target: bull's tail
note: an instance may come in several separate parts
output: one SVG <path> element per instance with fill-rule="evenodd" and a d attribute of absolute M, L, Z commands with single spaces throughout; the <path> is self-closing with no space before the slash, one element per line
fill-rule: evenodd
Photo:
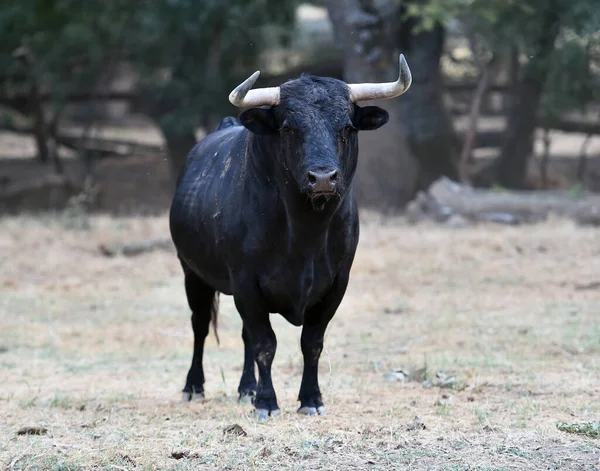
<path fill-rule="evenodd" d="M 230 128 L 228 127 L 240 126 L 241 124 L 237 118 L 231 116 L 227 116 L 221 121 L 215 130 L 216 131 L 223 129 Z"/>
<path fill-rule="evenodd" d="M 219 297 L 220 292 L 216 291 L 214 295 L 212 304 L 211 309 L 211 323 L 213 327 L 214 334 L 218 345 L 220 345 L 220 341 L 218 333 L 218 319 Z"/>

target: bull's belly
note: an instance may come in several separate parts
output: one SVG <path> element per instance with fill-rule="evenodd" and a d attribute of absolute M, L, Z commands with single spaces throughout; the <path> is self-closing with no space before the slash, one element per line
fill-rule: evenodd
<path fill-rule="evenodd" d="M 294 304 L 296 305 L 289 305 L 285 306 L 281 305 L 271 304 L 269 308 L 269 313 L 274 314 L 279 314 L 284 318 L 290 323 L 295 326 L 302 326 L 304 323 L 305 315 L 308 308 L 306 304 L 303 305 L 299 303 Z"/>
<path fill-rule="evenodd" d="M 283 316 L 287 321 L 296 326 L 303 325 L 307 310 L 319 302 L 325 296 L 334 279 L 323 279 L 301 287 L 299 281 L 284 283 L 277 283 L 277 286 L 262 287 L 263 295 L 265 298 L 270 313 L 277 313 Z"/>
<path fill-rule="evenodd" d="M 227 272 L 218 269 L 207 267 L 207 265 L 198 265 L 200 266 L 191 267 L 194 271 L 207 285 L 211 286 L 214 290 L 226 295 L 231 295 L 233 294 Z"/>
<path fill-rule="evenodd" d="M 229 271 L 221 259 L 214 256 L 215 252 L 207 249 L 207 247 L 196 243 L 176 243 L 175 244 L 179 256 L 188 268 L 192 271 L 205 283 L 216 291 L 228 295 L 232 294 Z"/>

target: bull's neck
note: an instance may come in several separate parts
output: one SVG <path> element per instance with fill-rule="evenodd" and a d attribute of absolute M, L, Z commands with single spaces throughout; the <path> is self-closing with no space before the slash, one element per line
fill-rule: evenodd
<path fill-rule="evenodd" d="M 265 135 L 257 135 L 246 130 L 246 157 L 248 174 L 253 181 L 262 182 L 268 184 L 274 184 L 276 175 L 275 162 L 277 142 L 275 136 Z"/>
<path fill-rule="evenodd" d="M 277 139 L 268 135 L 264 136 L 248 133 L 247 150 L 246 154 L 248 174 L 253 181 L 258 181 L 263 183 L 262 189 L 268 188 L 270 194 L 268 202 L 269 210 L 275 210 L 285 219 L 288 233 L 302 239 L 325 240 L 332 219 L 338 210 L 347 203 L 344 199 L 332 203 L 322 211 L 314 211 L 307 202 L 307 197 L 300 192 L 290 174 L 279 164 Z"/>

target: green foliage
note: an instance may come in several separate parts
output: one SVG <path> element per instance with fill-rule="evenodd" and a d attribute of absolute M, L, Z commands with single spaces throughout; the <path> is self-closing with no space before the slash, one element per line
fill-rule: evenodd
<path fill-rule="evenodd" d="M 131 45 L 131 58 L 141 76 L 140 84 L 147 90 L 159 112 L 161 127 L 174 130 L 183 122 L 188 125 L 194 125 L 200 109 L 207 114 L 220 112 L 228 105 L 227 96 L 233 87 L 255 70 L 259 56 L 267 45 L 272 46 L 287 39 L 293 23 L 296 1 L 292 0 L 235 0 L 224 2 L 220 0 L 205 0 L 201 4 L 194 0 L 149 0 L 145 9 L 136 15 L 135 36 Z M 168 75 L 164 73 L 165 68 L 171 69 Z"/>
<path fill-rule="evenodd" d="M 227 96 L 232 86 L 255 70 L 259 56 L 267 42 L 285 41 L 293 25 L 296 0 L 201 0 L 105 0 L 99 3 L 80 0 L 3 0 L 0 10 L 0 93 L 7 95 L 22 93 L 33 79 L 50 91 L 54 102 L 59 105 L 66 93 L 78 90 L 89 91 L 96 90 L 120 61 L 127 61 L 133 65 L 155 118 L 166 128 L 188 127 L 197 124 L 200 115 L 217 111 L 227 104 Z M 14 56 L 13 52 L 24 46 L 33 56 L 33 67 Z"/>
<path fill-rule="evenodd" d="M 126 23 L 133 15 L 132 5 L 116 0 L 109 0 L 102 2 L 86 2 L 82 0 L 4 0 L 0 12 L 0 67 L 3 72 L 2 84 L 7 94 L 23 90 L 33 80 L 51 90 L 53 98 L 58 102 L 68 91 L 89 88 L 102 73 L 108 64 L 116 59 L 123 49 L 123 34 Z M 28 64 L 14 55 L 21 46 L 30 54 L 32 62 Z"/>
<path fill-rule="evenodd" d="M 446 25 L 453 19 L 461 19 L 470 23 L 471 28 L 486 33 L 490 39 L 496 35 L 511 36 L 509 32 L 512 26 L 505 21 L 511 17 L 527 16 L 535 13 L 528 5 L 516 0 L 431 0 L 424 2 L 417 2 L 409 3 L 406 10 L 406 17 L 415 16 L 421 18 L 420 29 L 431 29 L 436 22 Z M 497 26 L 501 26 L 498 31 L 494 31 Z"/>
<path fill-rule="evenodd" d="M 541 109 L 541 116 L 546 122 L 556 119 L 565 111 L 575 108 L 583 109 L 589 101 L 600 99 L 600 88 L 598 84 L 600 77 L 600 13 L 592 1 L 584 0 L 578 0 L 570 4 L 561 17 L 562 28 L 555 45 L 552 57 L 552 65 L 546 78 L 545 87 L 546 92 L 542 98 Z"/>
<path fill-rule="evenodd" d="M 600 422 L 593 422 L 575 423 L 571 424 L 563 422 L 560 422 L 556 424 L 557 429 L 569 433 L 583 435 L 594 438 L 600 438 Z"/>
<path fill-rule="evenodd" d="M 505 52 L 515 47 L 520 53 L 520 61 L 525 67 L 526 72 L 545 81 L 545 88 L 540 111 L 543 120 L 550 120 L 575 107 L 581 107 L 592 100 L 600 98 L 598 79 L 600 68 L 600 11 L 596 0 L 431 0 L 423 2 L 413 2 L 409 4 L 405 15 L 420 17 L 420 28 L 431 28 L 437 22 L 447 25 L 458 18 L 465 32 L 483 43 L 490 53 Z M 547 27 L 545 22 L 549 15 L 555 15 L 561 28 L 548 57 L 540 57 L 540 43 Z"/>

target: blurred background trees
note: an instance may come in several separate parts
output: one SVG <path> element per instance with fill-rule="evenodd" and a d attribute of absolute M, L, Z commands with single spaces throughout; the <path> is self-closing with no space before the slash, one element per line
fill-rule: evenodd
<path fill-rule="evenodd" d="M 199 126 L 211 131 L 224 116 L 233 112 L 226 98 L 232 89 L 256 69 L 260 53 L 269 47 L 287 43 L 293 28 L 295 2 L 290 0 L 235 1 L 205 0 L 201 2 L 190 0 L 151 0 L 139 8 L 132 23 L 132 41 L 130 45 L 130 59 L 135 71 L 139 74 L 139 86 L 143 109 L 160 127 L 167 143 L 174 172 L 178 172 L 195 141 L 195 131 Z"/>
<path fill-rule="evenodd" d="M 480 187 L 498 186 L 510 189 L 549 188 L 561 181 L 597 190 L 587 150 L 592 136 L 600 133 L 598 106 L 600 98 L 600 12 L 594 0 L 323 0 L 307 3 L 294 0 L 107 0 L 101 3 L 78 0 L 4 0 L 0 6 L 0 129 L 3 135 L 20 135 L 35 142 L 37 166 L 72 179 L 93 178 L 95 165 L 108 158 L 136 155 L 168 159 L 172 176 L 176 176 L 193 144 L 206 132 L 210 132 L 223 116 L 239 113 L 227 101 L 228 92 L 257 68 L 263 71 L 258 86 L 276 85 L 303 72 L 342 78 L 350 82 L 392 80 L 397 74 L 397 55 L 404 52 L 413 73 L 413 87 L 401 98 L 380 104 L 390 110 L 391 122 L 379 132 L 361 134 L 361 162 L 357 180 L 359 199 L 363 205 L 398 210 L 442 176 Z M 564 178 L 551 178 L 548 169 L 552 133 L 559 131 L 587 136 L 571 169 L 557 168 Z M 156 130 L 159 143 L 128 139 L 126 130 L 134 126 Z M 543 148 L 539 171 L 531 171 L 536 155 L 536 143 Z M 82 176 L 65 170 L 73 160 L 80 162 Z M 0 156 L 0 172 L 7 161 Z"/>
<path fill-rule="evenodd" d="M 83 93 L 82 101 L 104 99 L 110 82 L 124 66 L 133 73 L 135 95 L 125 96 L 135 109 L 149 116 L 159 127 L 167 144 L 174 173 L 178 172 L 188 152 L 195 143 L 195 130 L 201 126 L 212 127 L 217 121 L 217 116 L 229 112 L 226 98 L 232 88 L 255 69 L 260 52 L 287 39 L 293 24 L 295 10 L 293 1 L 268 0 L 251 2 L 240 0 L 227 2 L 206 0 L 199 2 L 188 0 L 110 0 L 94 3 L 77 0 L 28 1 L 8 0 L 0 8 L 0 65 L 4 71 L 2 79 L 4 101 L 16 111 L 30 115 L 38 137 L 40 157 L 45 163 L 49 157 L 42 141 L 53 130 L 47 130 L 36 112 L 40 106 L 50 111 L 52 123 L 58 122 L 64 105 L 72 100 L 77 93 Z"/>

